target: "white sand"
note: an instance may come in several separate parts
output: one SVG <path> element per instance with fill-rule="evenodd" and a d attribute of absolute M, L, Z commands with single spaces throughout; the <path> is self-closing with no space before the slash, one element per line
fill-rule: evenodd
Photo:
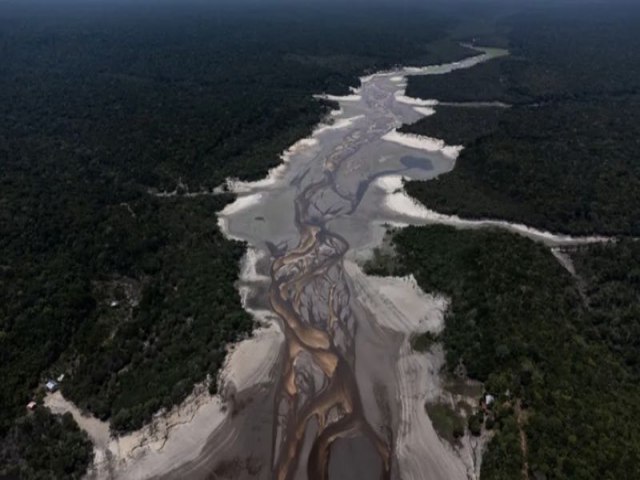
<path fill-rule="evenodd" d="M 229 222 L 228 217 L 241 211 L 260 204 L 262 197 L 262 193 L 251 194 L 237 197 L 235 201 L 225 206 L 223 210 L 217 213 L 217 221 L 218 227 L 225 237 L 230 240 L 243 241 L 243 239 L 232 235 L 229 231 Z"/>
<path fill-rule="evenodd" d="M 111 462 L 106 461 L 102 466 L 96 465 L 96 478 L 141 479 L 150 478 L 169 471 L 180 463 L 197 458 L 208 437 L 223 424 L 227 416 L 227 411 L 219 397 L 209 395 L 205 387 L 201 385 L 183 404 L 172 410 L 170 414 L 157 417 L 152 423 L 138 432 L 112 440 L 110 447 Z"/>
<path fill-rule="evenodd" d="M 404 177 L 400 175 L 386 175 L 378 178 L 375 182 L 376 185 L 387 193 L 390 194 L 397 193 L 403 190 L 404 186 Z"/>
<path fill-rule="evenodd" d="M 183 403 L 167 412 L 158 412 L 150 423 L 138 431 L 119 437 L 110 437 L 109 422 L 103 422 L 91 416 L 83 415 L 74 404 L 64 399 L 59 392 L 45 397 L 45 403 L 54 413 L 61 414 L 70 411 L 81 428 L 87 432 L 94 445 L 95 460 L 88 474 L 88 478 L 146 479 L 170 471 L 175 466 L 196 458 L 212 433 L 216 431 L 229 416 L 223 397 L 228 394 L 240 392 L 257 385 L 272 382 L 276 372 L 275 368 L 283 340 L 283 334 L 272 312 L 247 309 L 261 325 L 250 338 L 229 347 L 228 354 L 219 376 L 219 388 L 223 396 L 211 396 L 208 392 L 208 381 L 196 386 L 193 392 Z M 243 270 L 245 280 L 257 278 L 254 267 L 249 266 L 260 258 L 260 253 L 248 253 Z M 245 286 L 240 288 L 244 308 L 250 289 Z"/>
<path fill-rule="evenodd" d="M 292 157 L 303 152 L 308 149 L 318 145 L 318 140 L 314 138 L 310 137 L 299 140 L 281 155 L 281 159 L 283 163 L 271 169 L 265 178 L 254 182 L 241 181 L 236 178 L 229 178 L 226 182 L 227 189 L 232 192 L 240 194 L 247 193 L 257 190 L 264 189 L 277 185 L 280 180 L 282 180 L 286 172 L 290 161 Z"/>
<path fill-rule="evenodd" d="M 257 266 L 258 262 L 265 258 L 266 254 L 262 251 L 250 246 L 247 249 L 246 253 L 241 262 L 241 267 L 240 280 L 248 282 L 266 282 L 270 281 L 270 277 L 266 275 L 257 274 Z"/>
<path fill-rule="evenodd" d="M 242 196 L 238 196 L 235 201 L 225 206 L 225 208 L 219 214 L 225 216 L 230 216 L 236 214 L 241 211 L 249 208 L 256 205 L 260 204 L 262 198 L 262 194 L 258 193 Z"/>
<path fill-rule="evenodd" d="M 196 457 L 201 447 L 211 432 L 220 425 L 226 416 L 220 399 L 209 395 L 205 384 L 196 385 L 193 393 L 180 405 L 165 413 L 158 413 L 151 422 L 140 430 L 120 437 L 111 437 L 108 423 L 84 414 L 71 402 L 65 399 L 60 392 L 47 395 L 44 403 L 55 414 L 71 413 L 78 424 L 88 435 L 94 445 L 94 461 L 87 474 L 87 478 L 116 478 L 131 479 L 146 478 L 170 470 L 177 461 Z"/>
<path fill-rule="evenodd" d="M 462 61 L 454 62 L 450 64 L 443 64 L 418 67 L 404 67 L 403 72 L 409 75 L 429 75 L 446 74 L 459 69 L 469 68 L 481 62 L 487 58 L 486 52 L 472 57 L 470 57 Z M 469 48 L 479 51 L 483 51 L 483 49 L 479 49 L 472 47 Z M 490 50 L 501 50 L 499 49 L 487 49 Z"/>
<path fill-rule="evenodd" d="M 348 95 L 341 96 L 331 95 L 323 95 L 321 98 L 331 101 L 342 102 L 358 102 L 362 100 L 362 99 L 361 95 L 355 94 L 352 94 Z"/>
<path fill-rule="evenodd" d="M 465 148 L 461 146 L 448 146 L 443 140 L 417 135 L 400 133 L 395 129 L 384 135 L 382 139 L 415 149 L 440 153 L 453 160 L 457 159 L 460 153 Z"/>
<path fill-rule="evenodd" d="M 558 245 L 573 245 L 609 242 L 611 238 L 600 236 L 575 237 L 568 235 L 555 234 L 537 229 L 521 224 L 498 220 L 485 219 L 481 220 L 466 220 L 454 215 L 441 214 L 429 209 L 414 199 L 407 195 L 403 188 L 403 176 L 388 176 L 379 178 L 376 182 L 377 186 L 386 192 L 385 206 L 394 213 L 433 223 L 447 225 L 460 228 L 499 227 L 522 234 L 530 238 L 552 243 Z"/>
<path fill-rule="evenodd" d="M 556 247 L 551 249 L 554 256 L 559 262 L 572 276 L 576 277 L 576 272 L 574 264 L 569 254 Z"/>
<path fill-rule="evenodd" d="M 437 435 L 425 409 L 427 399 L 438 394 L 442 388 L 439 372 L 444 363 L 444 354 L 441 348 L 436 348 L 426 354 L 413 351 L 408 341 L 402 350 L 398 364 L 398 377 L 400 392 L 398 397 L 401 402 L 400 423 L 396 441 L 396 453 L 400 475 L 403 480 L 421 479 L 428 480 L 468 480 L 467 473 L 470 467 L 465 460 L 465 452 L 457 452 Z"/>
<path fill-rule="evenodd" d="M 410 342 L 412 335 L 427 332 L 439 333 L 444 328 L 444 315 L 449 303 L 443 296 L 427 294 L 421 290 L 413 276 L 401 278 L 389 277 L 371 277 L 364 274 L 357 264 L 345 260 L 345 270 L 353 281 L 355 298 L 373 314 L 378 324 L 385 328 L 404 334 L 404 340 L 401 347 L 394 377 L 397 381 L 396 399 L 399 403 L 399 426 L 395 443 L 400 479 L 468 480 L 468 472 L 473 472 L 473 454 L 467 446 L 455 450 L 437 435 L 424 407 L 427 400 L 434 400 L 443 395 L 443 385 L 439 374 L 444 364 L 444 351 L 437 345 L 428 354 L 413 351 Z"/>
<path fill-rule="evenodd" d="M 110 439 L 109 422 L 104 422 L 90 415 L 86 415 L 77 408 L 73 403 L 66 400 L 59 391 L 52 394 L 48 393 L 44 400 L 44 405 L 50 409 L 52 413 L 57 414 L 71 413 L 74 419 L 81 429 L 85 431 L 95 446 L 103 449 L 108 446 Z"/>
<path fill-rule="evenodd" d="M 360 77 L 359 79 L 361 83 L 362 84 L 367 83 L 373 79 L 375 77 L 381 73 L 379 72 L 377 72 L 377 73 L 365 76 Z"/>
<path fill-rule="evenodd" d="M 345 270 L 354 283 L 354 292 L 360 302 L 376 315 L 379 323 L 389 329 L 409 335 L 429 331 L 437 334 L 444 328 L 444 313 L 447 309 L 448 303 L 444 297 L 427 294 L 420 289 L 413 275 L 401 278 L 393 277 L 373 277 L 365 275 L 357 264 L 351 261 L 345 261 Z"/>
<path fill-rule="evenodd" d="M 280 346 L 284 340 L 283 332 L 275 321 L 267 326 L 254 331 L 252 337 L 232 347 L 221 377 L 222 384 L 227 388 L 231 388 L 235 391 L 242 391 L 254 386 L 273 381 L 273 368 L 280 354 Z"/>
<path fill-rule="evenodd" d="M 349 118 L 343 119 L 338 120 L 331 124 L 323 125 L 316 128 L 313 133 L 313 137 L 319 135 L 327 131 L 337 130 L 346 128 L 350 127 L 357 121 L 364 118 L 364 115 L 360 115 Z"/>
<path fill-rule="evenodd" d="M 436 110 L 432 108 L 428 107 L 415 107 L 414 110 L 422 115 L 426 116 L 425 117 L 434 115 L 436 112 Z"/>
<path fill-rule="evenodd" d="M 409 105 L 415 106 L 426 107 L 431 107 L 436 106 L 440 103 L 434 99 L 424 99 L 414 98 L 406 96 L 404 90 L 399 90 L 394 95 L 397 102 Z"/>

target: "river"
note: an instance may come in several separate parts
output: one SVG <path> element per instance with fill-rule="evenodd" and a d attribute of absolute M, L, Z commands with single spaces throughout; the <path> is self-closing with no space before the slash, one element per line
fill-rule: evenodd
<path fill-rule="evenodd" d="M 466 479 L 474 476 L 474 460 L 469 452 L 457 452 L 435 436 L 424 411 L 424 393 L 415 390 L 422 380 L 415 375 L 437 376 L 437 371 L 422 371 L 425 364 L 413 358 L 407 342 L 414 329 L 440 329 L 446 301 L 425 295 L 407 279 L 408 300 L 390 292 L 394 284 L 376 285 L 361 273 L 356 263 L 382 241 L 386 223 L 408 223 L 409 212 L 397 212 L 388 207 L 388 180 L 400 177 L 427 180 L 453 169 L 459 149 L 441 142 L 400 135 L 395 129 L 433 113 L 434 102 L 407 98 L 404 94 L 407 75 L 442 75 L 505 55 L 502 50 L 478 49 L 478 54 L 460 62 L 423 68 L 407 68 L 363 78 L 361 87 L 346 97 L 328 97 L 341 105 L 330 121 L 286 152 L 284 166 L 272 171 L 267 179 L 253 183 L 229 182 L 240 198 L 220 213 L 221 225 L 228 236 L 246 241 L 252 249 L 245 261 L 240 288 L 246 305 L 272 332 L 267 354 L 255 346 L 259 364 L 240 380 L 231 373 L 222 386 L 230 410 L 205 443 L 183 463 L 178 460 L 165 478 L 221 478 L 330 479 Z M 402 308 L 421 309 L 425 312 L 401 312 Z M 411 304 L 409 296 L 425 297 Z"/>

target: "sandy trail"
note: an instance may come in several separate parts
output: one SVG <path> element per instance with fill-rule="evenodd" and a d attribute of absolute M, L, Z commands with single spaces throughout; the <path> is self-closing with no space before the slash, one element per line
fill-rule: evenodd
<path fill-rule="evenodd" d="M 111 436 L 109 423 L 101 421 L 80 411 L 73 403 L 65 399 L 60 392 L 47 395 L 44 404 L 55 414 L 71 413 L 78 424 L 88 435 L 94 445 L 94 462 L 87 474 L 87 478 L 112 478 L 114 471 L 129 465 L 134 465 L 127 473 L 127 478 L 135 479 L 148 477 L 170 468 L 174 462 L 180 461 L 190 454 L 197 455 L 199 445 L 208 437 L 212 425 L 220 425 L 226 414 L 220 400 L 209 395 L 205 385 L 198 385 L 189 397 L 178 407 L 157 417 L 140 431 L 120 437 Z"/>

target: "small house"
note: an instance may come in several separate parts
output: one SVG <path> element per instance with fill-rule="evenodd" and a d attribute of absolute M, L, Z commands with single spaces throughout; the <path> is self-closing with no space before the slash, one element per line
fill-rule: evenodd
<path fill-rule="evenodd" d="M 38 404 L 34 401 L 32 401 L 27 404 L 27 409 L 31 411 L 34 411 L 36 409 L 37 405 Z"/>
<path fill-rule="evenodd" d="M 53 380 L 49 380 L 45 385 L 46 390 L 50 393 L 53 393 L 57 391 L 59 387 L 58 383 L 57 382 Z"/>

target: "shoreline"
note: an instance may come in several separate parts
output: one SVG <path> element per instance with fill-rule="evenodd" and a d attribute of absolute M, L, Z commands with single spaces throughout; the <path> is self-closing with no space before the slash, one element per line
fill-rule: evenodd
<path fill-rule="evenodd" d="M 383 203 L 385 208 L 390 212 L 412 219 L 425 222 L 424 224 L 435 224 L 446 225 L 458 228 L 500 228 L 516 233 L 552 246 L 561 246 L 584 245 L 599 243 L 606 243 L 612 241 L 612 237 L 598 236 L 589 236 L 583 237 L 559 234 L 537 229 L 523 224 L 494 219 L 465 219 L 455 215 L 448 215 L 439 213 L 428 208 L 414 198 L 409 196 L 404 189 L 404 177 L 399 175 L 390 175 L 376 180 L 376 186 L 387 194 Z"/>
<path fill-rule="evenodd" d="M 239 291 L 243 308 L 254 318 L 256 326 L 249 337 L 228 345 L 224 363 L 216 378 L 210 378 L 194 386 L 192 393 L 182 402 L 169 410 L 161 410 L 155 414 L 152 421 L 138 430 L 121 435 L 112 435 L 109 421 L 102 421 L 81 411 L 74 403 L 64 398 L 60 391 L 45 397 L 44 405 L 55 414 L 71 413 L 79 427 L 88 434 L 94 448 L 94 459 L 84 478 L 91 479 L 145 479 L 161 475 L 173 469 L 176 464 L 196 459 L 206 444 L 208 438 L 224 425 L 233 414 L 235 400 L 238 395 L 273 381 L 273 371 L 278 362 L 284 335 L 272 311 L 251 309 L 247 303 L 252 287 L 270 279 L 258 273 L 257 264 L 264 258 L 258 250 L 249 246 L 240 266 Z M 210 394 L 209 385 L 216 381 L 219 393 Z"/>
<path fill-rule="evenodd" d="M 473 411 L 477 410 L 477 399 L 461 395 L 454 395 L 447 391 L 445 379 L 441 373 L 445 363 L 445 353 L 440 342 L 436 342 L 426 351 L 415 351 L 411 343 L 413 336 L 428 332 L 438 334 L 444 329 L 446 312 L 451 302 L 441 295 L 423 292 L 412 274 L 406 277 L 374 276 L 366 274 L 356 262 L 345 260 L 345 268 L 354 286 L 354 295 L 365 310 L 369 311 L 381 329 L 403 336 L 397 354 L 393 378 L 397 382 L 399 406 L 398 431 L 396 435 L 394 453 L 397 459 L 400 478 L 424 479 L 441 478 L 460 480 L 478 480 L 480 463 L 477 452 L 482 452 L 490 437 L 476 438 L 467 430 L 457 445 L 451 445 L 438 434 L 427 412 L 426 403 L 436 401 L 457 404 L 462 401 Z"/>
<path fill-rule="evenodd" d="M 446 144 L 443 140 L 430 137 L 403 133 L 399 132 L 397 128 L 384 135 L 381 139 L 419 150 L 423 150 L 432 153 L 440 153 L 449 159 L 456 160 L 464 148 L 463 146 L 451 146 Z"/>

